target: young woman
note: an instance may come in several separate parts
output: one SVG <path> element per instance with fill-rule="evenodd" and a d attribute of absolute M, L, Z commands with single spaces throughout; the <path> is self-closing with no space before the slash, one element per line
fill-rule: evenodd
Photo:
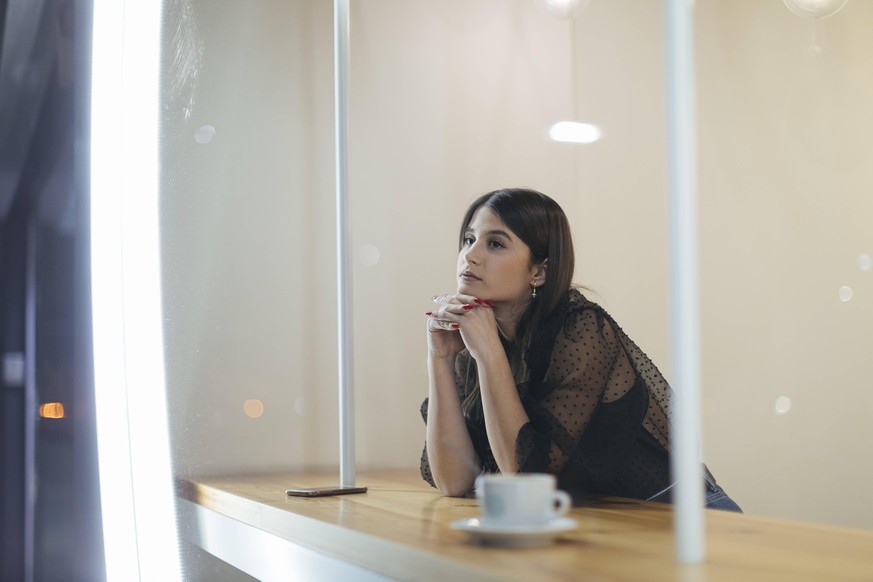
<path fill-rule="evenodd" d="M 457 269 L 457 293 L 433 297 L 438 307 L 427 315 L 429 395 L 421 407 L 427 428 L 421 467 L 422 477 L 450 497 L 469 494 L 479 472 L 548 472 L 557 476 L 558 486 L 578 498 L 593 493 L 669 502 L 672 484 L 669 470 L 671 389 L 658 370 L 604 309 L 588 300 L 573 286 L 574 252 L 568 221 L 559 205 L 543 193 L 522 189 L 503 189 L 481 196 L 471 205 L 462 221 Z M 740 511 L 703 466 L 708 506 Z"/>

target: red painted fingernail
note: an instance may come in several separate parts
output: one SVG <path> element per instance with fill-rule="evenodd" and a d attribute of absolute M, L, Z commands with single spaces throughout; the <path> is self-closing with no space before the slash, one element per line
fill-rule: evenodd
<path fill-rule="evenodd" d="M 485 300 L 485 302 L 488 306 L 492 307 L 494 306 L 494 302 L 490 300 Z"/>
<path fill-rule="evenodd" d="M 458 329 L 460 328 L 460 324 L 453 324 L 450 326 L 454 329 Z"/>
<path fill-rule="evenodd" d="M 431 311 L 424 313 L 428 316 L 430 316 L 434 313 L 433 312 L 429 312 Z"/>
<path fill-rule="evenodd" d="M 463 306 L 463 309 L 467 310 L 471 310 L 476 308 L 477 306 L 475 305 L 467 304 Z"/>
<path fill-rule="evenodd" d="M 478 298 L 476 298 L 475 297 L 474 302 L 480 305 L 484 304 L 485 302 L 482 300 Z"/>

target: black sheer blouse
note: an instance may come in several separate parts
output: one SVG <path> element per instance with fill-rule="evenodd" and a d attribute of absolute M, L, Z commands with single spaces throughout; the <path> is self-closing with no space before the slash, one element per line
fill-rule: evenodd
<path fill-rule="evenodd" d="M 529 420 L 519 431 L 516 443 L 517 462 L 521 472 L 547 472 L 557 476 L 558 487 L 569 492 L 577 499 L 590 494 L 610 495 L 646 499 L 669 487 L 670 407 L 671 389 L 657 368 L 602 307 L 587 300 L 577 289 L 571 289 L 566 298 L 541 324 L 525 357 L 530 378 L 516 387 Z M 484 415 L 480 404 L 466 416 L 466 424 L 484 472 L 499 472 L 486 435 Z M 458 354 L 455 364 L 455 378 L 461 400 L 469 396 L 465 379 L 476 375 L 475 362 L 466 350 Z M 421 472 L 424 479 L 434 486 L 425 446 L 421 460 Z M 428 402 L 425 398 L 420 411 L 426 423 Z"/>

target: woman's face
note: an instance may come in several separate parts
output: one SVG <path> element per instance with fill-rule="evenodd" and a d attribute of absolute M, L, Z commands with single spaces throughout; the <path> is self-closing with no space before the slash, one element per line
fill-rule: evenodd
<path fill-rule="evenodd" d="M 503 302 L 512 303 L 529 300 L 531 292 L 531 283 L 535 281 L 535 276 L 540 267 L 531 265 L 531 252 L 528 246 L 512 232 L 490 208 L 483 206 L 476 211 L 465 232 L 463 245 L 458 256 L 458 292 L 475 296 L 482 299 L 489 299 L 497 303 Z"/>

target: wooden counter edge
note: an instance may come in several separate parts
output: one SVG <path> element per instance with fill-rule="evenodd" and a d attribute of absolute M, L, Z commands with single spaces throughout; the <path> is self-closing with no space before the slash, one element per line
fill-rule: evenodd
<path fill-rule="evenodd" d="M 434 553 L 422 550 L 376 536 L 272 506 L 206 485 L 180 479 L 176 483 L 177 496 L 184 499 L 298 545 L 389 577 L 407 580 L 453 579 L 477 582 L 499 582 L 501 578 L 486 572 L 474 570 L 469 564 L 456 562 Z"/>

